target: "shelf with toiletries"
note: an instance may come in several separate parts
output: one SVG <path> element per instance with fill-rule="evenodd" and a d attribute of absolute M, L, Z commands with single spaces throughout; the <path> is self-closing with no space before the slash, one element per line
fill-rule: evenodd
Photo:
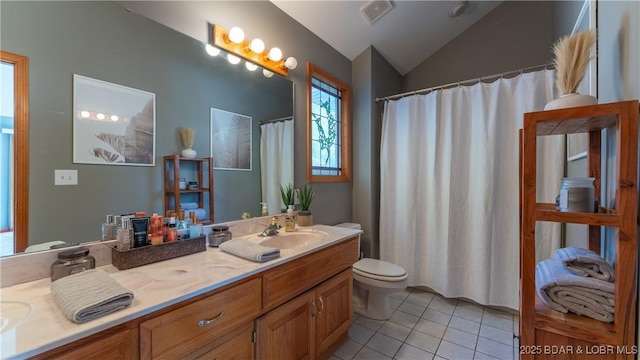
<path fill-rule="evenodd" d="M 209 224 L 214 222 L 214 206 L 213 195 L 214 189 L 213 166 L 213 158 L 184 158 L 177 155 L 168 155 L 163 158 L 164 172 L 164 208 L 165 214 L 172 210 L 176 211 L 182 208 L 186 208 L 185 204 L 196 204 L 194 208 L 184 209 L 187 211 L 195 211 L 200 220 L 204 224 Z"/>
<path fill-rule="evenodd" d="M 638 123 L 640 110 L 639 101 L 625 101 L 620 102 L 529 113 L 524 114 L 524 128 L 521 132 L 520 175 L 521 192 L 520 295 L 520 351 L 521 359 L 550 358 L 549 354 L 526 349 L 542 349 L 546 346 L 569 347 L 585 349 L 590 346 L 611 345 L 616 351 L 597 354 L 603 358 L 633 358 L 628 352 L 617 352 L 625 346 L 631 351 L 636 345 L 635 329 L 637 300 L 635 273 L 637 266 L 637 169 Z M 613 287 L 613 322 L 603 322 L 587 316 L 553 310 L 538 294 L 536 287 L 536 225 L 540 222 L 572 223 L 588 225 L 587 240 L 589 250 L 601 254 L 601 237 L 606 227 L 615 229 L 615 281 Z M 603 178 L 607 175 L 602 173 L 602 132 L 605 128 L 616 135 L 614 155 L 608 160 L 615 162 L 615 190 L 614 205 L 610 208 L 594 206 L 594 212 L 560 211 L 555 204 L 537 202 L 536 165 L 536 149 L 538 137 L 543 136 L 582 133 L 588 133 L 587 167 L 589 176 L 593 181 L 594 194 L 600 194 Z"/>

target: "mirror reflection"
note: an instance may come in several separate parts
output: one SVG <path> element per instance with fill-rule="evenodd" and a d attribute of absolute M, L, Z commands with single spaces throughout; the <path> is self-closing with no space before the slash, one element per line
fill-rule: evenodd
<path fill-rule="evenodd" d="M 163 156 L 181 153 L 184 148 L 180 135 L 181 128 L 194 128 L 193 148 L 201 158 L 211 154 L 211 107 L 251 118 L 251 158 L 253 165 L 250 171 L 214 169 L 214 223 L 237 220 L 247 211 L 252 217 L 260 216 L 262 196 L 260 149 L 260 122 L 290 117 L 293 112 L 293 86 L 291 81 L 277 75 L 267 79 L 260 71 L 248 71 L 243 64 L 230 65 L 224 57 L 212 57 L 206 53 L 204 44 L 144 17 L 130 13 L 116 3 L 104 2 L 2 2 L 0 40 L 2 50 L 29 57 L 29 187 L 28 246 L 53 241 L 76 243 L 100 240 L 101 226 L 108 214 L 126 214 L 140 211 L 163 214 Z M 135 166 L 82 164 L 73 162 L 73 78 L 75 74 L 155 94 L 155 166 Z M 55 170 L 76 170 L 78 185 L 54 185 Z"/>

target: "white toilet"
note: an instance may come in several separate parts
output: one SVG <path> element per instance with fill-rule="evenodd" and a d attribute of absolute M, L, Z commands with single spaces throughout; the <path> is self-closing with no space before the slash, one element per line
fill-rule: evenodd
<path fill-rule="evenodd" d="M 388 298 L 390 294 L 394 293 L 406 288 L 408 275 L 403 267 L 382 260 L 367 258 L 362 258 L 353 265 L 353 277 L 354 281 L 353 298 L 353 309 L 356 313 L 371 319 L 380 320 L 386 320 L 390 318 L 392 313 Z M 360 224 L 350 223 L 343 223 L 335 226 L 356 229 L 361 229 Z"/>

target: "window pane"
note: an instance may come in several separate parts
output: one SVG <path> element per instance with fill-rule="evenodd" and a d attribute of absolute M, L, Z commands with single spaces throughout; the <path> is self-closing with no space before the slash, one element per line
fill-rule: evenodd
<path fill-rule="evenodd" d="M 340 130 L 340 91 L 336 88 L 313 77 L 312 82 L 311 104 L 312 120 L 312 173 L 315 175 L 341 175 L 340 162 L 341 157 Z"/>

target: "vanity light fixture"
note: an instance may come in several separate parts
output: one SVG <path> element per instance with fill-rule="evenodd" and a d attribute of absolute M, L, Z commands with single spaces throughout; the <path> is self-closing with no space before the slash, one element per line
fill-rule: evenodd
<path fill-rule="evenodd" d="M 244 36 L 244 32 L 238 27 L 233 27 L 229 31 L 217 25 L 213 25 L 213 45 L 227 52 L 264 68 L 263 74 L 268 77 L 267 72 L 272 76 L 274 72 L 284 76 L 288 76 L 288 71 L 296 68 L 297 64 L 297 59 L 290 57 L 283 61 L 283 53 L 278 47 L 272 47 L 269 51 L 265 50 L 265 45 L 263 41 L 257 38 L 250 41 L 246 40 Z"/>
<path fill-rule="evenodd" d="M 246 69 L 250 71 L 255 71 L 258 67 L 257 65 L 248 61 L 246 61 L 245 64 Z"/>
<path fill-rule="evenodd" d="M 232 54 L 227 54 L 227 61 L 228 59 L 229 63 L 234 64 L 234 65 L 239 63 L 241 59 L 238 57 Z"/>
<path fill-rule="evenodd" d="M 208 54 L 213 57 L 214 57 L 220 54 L 221 50 L 209 44 L 206 44 L 205 49 Z"/>

